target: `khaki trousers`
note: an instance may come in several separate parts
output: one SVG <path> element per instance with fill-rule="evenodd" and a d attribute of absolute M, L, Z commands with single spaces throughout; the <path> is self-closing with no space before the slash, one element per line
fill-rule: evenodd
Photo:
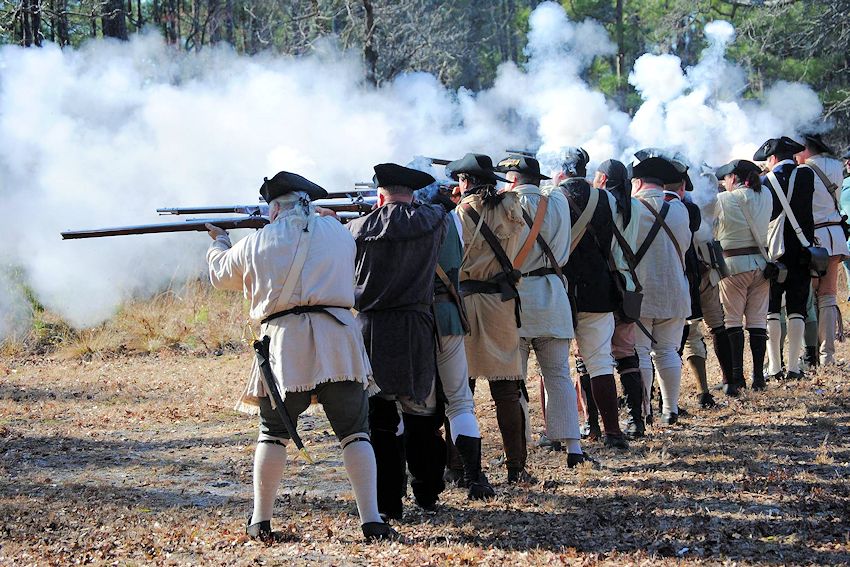
<path fill-rule="evenodd" d="M 744 327 L 744 320 L 746 320 L 746 329 L 763 329 L 767 328 L 766 318 L 768 310 L 770 283 L 763 276 L 760 269 L 732 275 L 720 281 L 720 297 L 725 313 L 726 328 Z"/>

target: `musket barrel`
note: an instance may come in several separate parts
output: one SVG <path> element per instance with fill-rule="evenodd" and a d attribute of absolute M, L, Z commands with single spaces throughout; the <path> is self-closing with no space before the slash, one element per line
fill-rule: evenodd
<path fill-rule="evenodd" d="M 60 233 L 63 240 L 118 236 L 148 234 L 182 232 L 207 232 L 206 223 L 213 224 L 225 230 L 248 228 L 258 229 L 269 223 L 268 219 L 261 217 L 242 217 L 234 219 L 207 219 L 203 221 L 155 224 L 115 227 L 74 231 L 67 231 Z"/>

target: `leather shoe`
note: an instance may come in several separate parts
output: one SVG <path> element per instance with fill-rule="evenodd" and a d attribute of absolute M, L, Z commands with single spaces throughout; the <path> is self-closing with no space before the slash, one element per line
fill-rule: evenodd
<path fill-rule="evenodd" d="M 369 522 L 361 525 L 366 542 L 385 541 L 405 542 L 405 538 L 386 523 L 382 522 Z"/>
<path fill-rule="evenodd" d="M 677 423 L 678 419 L 678 413 L 664 413 L 661 420 L 663 424 L 668 425 L 673 425 Z"/>

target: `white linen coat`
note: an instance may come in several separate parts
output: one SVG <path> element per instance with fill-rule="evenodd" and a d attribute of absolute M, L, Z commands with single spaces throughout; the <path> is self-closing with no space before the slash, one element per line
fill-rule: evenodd
<path fill-rule="evenodd" d="M 841 218 L 840 213 L 836 206 L 836 202 L 841 196 L 841 189 L 843 181 L 843 166 L 841 161 L 826 155 L 819 154 L 810 157 L 807 161 L 815 164 L 838 187 L 834 198 L 818 175 L 814 174 L 814 193 L 812 203 L 813 220 L 815 224 L 827 222 L 839 222 Z M 830 226 L 815 229 L 815 238 L 818 245 L 826 248 L 831 256 L 841 255 L 845 257 L 850 256 L 846 239 L 840 226 Z"/>
<path fill-rule="evenodd" d="M 216 288 L 241 291 L 250 302 L 250 318 L 260 321 L 272 314 L 298 306 L 331 305 L 334 317 L 322 312 L 286 315 L 262 325 L 261 331 L 270 337 L 270 364 L 282 397 L 288 391 L 310 391 L 318 384 L 337 381 L 356 381 L 362 383 L 365 389 L 371 385 L 372 371 L 362 338 L 351 310 L 354 304 L 354 272 L 355 242 L 348 230 L 332 217 L 311 217 L 309 232 L 305 232 L 306 220 L 294 211 L 286 211 L 271 224 L 232 245 L 228 236 L 221 236 L 211 244 L 207 254 L 211 282 Z M 236 409 L 248 413 L 257 413 L 258 398 L 266 396 L 255 360 L 250 378 Z M 309 251 L 289 301 L 280 297 L 299 247 L 309 243 Z"/>
<path fill-rule="evenodd" d="M 681 257 L 667 233 L 661 229 L 651 244 L 636 270 L 638 280 L 642 284 L 644 295 L 641 310 L 641 319 L 656 319 L 687 318 L 691 313 L 691 305 L 688 281 L 683 269 L 684 255 L 690 245 L 691 236 L 688 211 L 681 201 L 675 199 L 669 202 L 670 209 L 665 219 L 679 245 Z M 637 247 L 642 244 L 655 221 L 655 217 L 643 204 L 634 209 L 640 214 L 632 217 L 630 224 L 637 223 Z M 648 201 L 659 213 L 665 201 L 664 192 L 660 189 L 643 189 L 632 197 Z"/>

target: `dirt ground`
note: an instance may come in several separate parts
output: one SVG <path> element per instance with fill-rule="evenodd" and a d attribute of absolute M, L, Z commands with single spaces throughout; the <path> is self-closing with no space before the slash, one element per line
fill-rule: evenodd
<path fill-rule="evenodd" d="M 685 373 L 682 404 L 688 412 L 675 427 L 656 427 L 626 453 L 605 449 L 598 442 L 584 445 L 601 466 L 566 470 L 564 454 L 531 448 L 529 467 L 540 483 L 522 487 L 506 486 L 504 469 L 499 467 L 500 441 L 486 387 L 478 388 L 476 399 L 485 439 L 485 468 L 499 495 L 493 502 L 469 502 L 460 488 L 445 491 L 438 514 L 423 514 L 408 498 L 405 517 L 397 528 L 413 540 L 413 544 L 363 544 L 353 500 L 345 478 L 337 444 L 321 411 L 313 407 L 299 425 L 316 465 L 291 458 L 275 510 L 275 528 L 299 532 L 300 541 L 269 546 L 247 540 L 243 533 L 251 502 L 251 472 L 255 421 L 231 410 L 251 358 L 247 353 L 205 357 L 170 354 L 123 357 L 90 361 L 22 358 L 0 361 L 0 564 L 21 566 L 88 563 L 126 565 L 157 564 L 360 564 L 431 565 L 464 564 L 654 564 L 659 563 L 850 564 L 850 365 L 819 372 L 803 383 L 770 384 L 766 393 L 747 392 L 738 400 L 727 400 L 718 391 L 719 407 L 709 410 L 698 409 L 692 379 Z M 531 386 L 532 420 L 536 437 L 542 430 L 537 387 Z"/>

